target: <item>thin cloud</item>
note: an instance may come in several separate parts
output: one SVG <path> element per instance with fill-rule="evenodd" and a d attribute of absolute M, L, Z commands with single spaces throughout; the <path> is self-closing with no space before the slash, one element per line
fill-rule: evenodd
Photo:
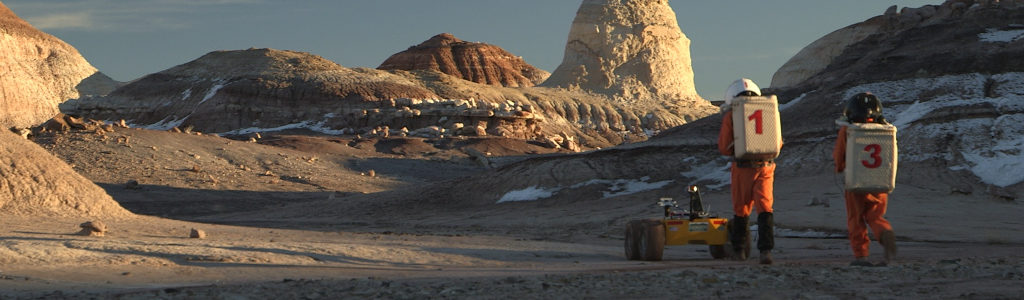
<path fill-rule="evenodd" d="M 104 0 L 69 1 L 8 0 L 3 2 L 22 18 L 41 30 L 63 30 L 109 32 L 139 32 L 187 28 L 191 26 L 190 14 L 219 7 L 230 7 L 237 10 L 240 5 L 252 5 L 264 3 L 264 0 Z"/>
<path fill-rule="evenodd" d="M 95 28 L 94 16 L 86 12 L 74 12 L 70 13 L 56 13 L 47 15 L 37 16 L 25 19 L 35 27 L 42 30 L 61 29 L 84 29 Z"/>

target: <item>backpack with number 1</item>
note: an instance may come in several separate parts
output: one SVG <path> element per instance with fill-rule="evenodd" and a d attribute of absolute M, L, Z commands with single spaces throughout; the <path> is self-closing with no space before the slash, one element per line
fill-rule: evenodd
<path fill-rule="evenodd" d="M 778 156 L 782 143 L 782 138 L 777 98 L 774 94 L 769 96 L 742 96 L 734 98 L 731 103 L 734 140 L 734 154 L 736 158 L 760 160 L 774 159 Z"/>
<path fill-rule="evenodd" d="M 847 139 L 845 177 L 845 188 L 850 191 L 868 193 L 888 193 L 894 189 L 897 169 L 898 154 L 896 136 L 896 127 L 889 124 L 865 123 L 847 123 Z"/>

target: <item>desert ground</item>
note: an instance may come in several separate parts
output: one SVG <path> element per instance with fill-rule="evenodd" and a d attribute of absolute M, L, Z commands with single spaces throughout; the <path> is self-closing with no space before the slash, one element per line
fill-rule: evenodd
<path fill-rule="evenodd" d="M 446 203 L 429 190 L 459 186 L 461 179 L 496 172 L 465 152 L 468 147 L 489 154 L 493 168 L 535 158 L 573 155 L 528 142 L 503 139 L 370 139 L 282 134 L 263 136 L 254 143 L 243 138 L 118 128 L 108 133 L 81 131 L 39 134 L 33 140 L 102 187 L 134 216 L 100 220 L 111 228 L 103 237 L 74 235 L 82 222 L 97 220 L 12 215 L 0 218 L 0 299 L 195 299 L 472 298 L 476 299 L 509 298 L 601 299 L 614 298 L 901 299 L 914 298 L 1024 299 L 1024 236 L 1018 232 L 1024 210 L 1018 201 L 978 194 L 960 194 L 936 187 L 900 185 L 892 195 L 888 216 L 898 235 L 899 254 L 893 264 L 880 267 L 850 267 L 852 256 L 845 236 L 845 213 L 836 177 L 780 175 L 776 182 L 776 221 L 778 225 L 774 266 L 758 266 L 755 261 L 712 260 L 705 245 L 666 247 L 664 262 L 627 261 L 623 256 L 623 227 L 629 219 L 658 217 L 657 198 L 681 191 L 683 183 L 624 196 L 511 202 L 485 205 Z M 714 212 L 728 212 L 728 191 L 706 190 L 704 196 Z M 872 244 L 872 260 L 881 260 L 881 246 Z M 188 238 L 192 228 L 206 232 L 206 238 Z"/>

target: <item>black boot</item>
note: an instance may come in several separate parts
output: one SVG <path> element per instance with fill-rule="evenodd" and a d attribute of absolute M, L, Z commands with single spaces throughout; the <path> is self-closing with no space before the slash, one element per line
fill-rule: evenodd
<path fill-rule="evenodd" d="M 749 248 L 749 228 L 748 223 L 749 217 L 744 217 L 734 216 L 729 226 L 730 230 L 730 237 L 733 249 L 733 259 L 742 261 L 747 259 L 747 251 Z"/>
<path fill-rule="evenodd" d="M 760 264 L 772 264 L 771 251 L 774 247 L 774 230 L 773 213 L 767 212 L 763 212 L 758 215 L 758 249 L 760 252 Z"/>

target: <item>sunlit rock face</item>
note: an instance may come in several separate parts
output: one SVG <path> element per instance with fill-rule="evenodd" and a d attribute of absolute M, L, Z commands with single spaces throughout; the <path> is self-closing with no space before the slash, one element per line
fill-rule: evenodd
<path fill-rule="evenodd" d="M 80 97 L 76 88 L 83 80 L 95 74 L 97 70 L 86 61 L 75 48 L 50 35 L 38 30 L 20 18 L 0 2 L 0 127 L 28 127 L 40 124 L 51 118 L 58 113 L 58 105 L 66 100 Z"/>
<path fill-rule="evenodd" d="M 665 0 L 583 0 L 571 27 L 562 63 L 543 84 L 543 86 L 577 89 L 608 95 L 620 101 L 640 101 L 644 100 L 690 102 L 706 102 L 696 92 L 690 54 L 690 41 L 678 26 L 675 13 Z"/>
<path fill-rule="evenodd" d="M 0 130 L 0 214 L 26 216 L 94 217 L 117 218 L 134 215 L 124 209 L 105 192 L 102 188 L 75 172 L 68 164 L 54 156 L 38 145 L 6 130 Z"/>

